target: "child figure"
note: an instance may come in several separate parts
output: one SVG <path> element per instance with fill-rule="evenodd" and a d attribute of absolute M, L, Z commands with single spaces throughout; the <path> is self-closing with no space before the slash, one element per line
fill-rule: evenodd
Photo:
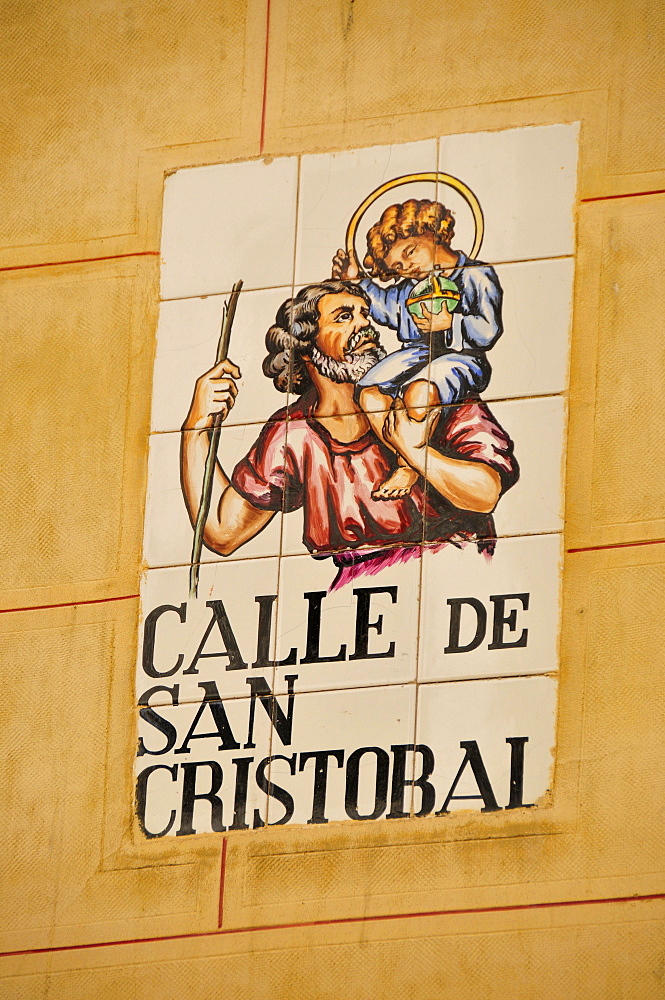
<path fill-rule="evenodd" d="M 487 389 L 492 371 L 485 354 L 503 333 L 501 314 L 502 290 L 494 269 L 450 248 L 455 223 L 451 212 L 439 202 L 412 199 L 385 209 L 379 222 L 368 231 L 364 267 L 373 278 L 397 281 L 385 288 L 366 277 L 358 282 L 370 298 L 370 315 L 375 322 L 396 331 L 402 348 L 379 361 L 359 382 L 359 401 L 374 431 L 381 440 L 386 408 L 385 396 L 401 397 L 412 418 L 423 421 L 430 413 L 431 431 L 439 412 L 431 408 L 458 403 Z M 445 304 L 438 313 L 421 303 L 418 317 L 411 314 L 406 302 L 421 279 L 436 274 L 451 280 L 459 291 L 459 301 L 451 313 Z M 375 499 L 385 500 L 408 496 L 419 475 L 398 456 L 398 467 L 372 494 Z M 341 249 L 333 259 L 332 277 L 349 280 L 359 280 L 357 264 Z"/>

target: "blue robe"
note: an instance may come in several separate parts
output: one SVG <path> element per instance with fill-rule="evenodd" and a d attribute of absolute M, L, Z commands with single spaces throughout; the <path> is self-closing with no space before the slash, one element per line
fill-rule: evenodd
<path fill-rule="evenodd" d="M 449 277 L 460 290 L 460 301 L 454 313 L 451 330 L 432 337 L 432 342 L 419 331 L 405 305 L 417 283 L 417 279 L 406 279 L 384 289 L 369 279 L 360 280 L 360 284 L 370 299 L 370 315 L 375 322 L 396 331 L 402 347 L 376 364 L 359 383 L 361 388 L 374 386 L 395 398 L 409 382 L 422 378 L 436 384 L 442 405 L 457 403 L 486 389 L 491 376 L 491 367 L 485 355 L 503 333 L 501 313 L 502 289 L 495 271 L 491 266 L 469 259 L 460 251 L 457 265 Z"/>

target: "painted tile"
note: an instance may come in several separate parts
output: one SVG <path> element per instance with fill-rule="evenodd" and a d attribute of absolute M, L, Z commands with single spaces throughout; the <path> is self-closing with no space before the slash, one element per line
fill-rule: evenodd
<path fill-rule="evenodd" d="M 539 534 L 560 531 L 562 527 L 562 481 L 564 446 L 565 404 L 562 397 L 543 397 L 485 404 L 470 403 L 444 409 L 432 435 L 427 473 L 428 483 L 428 510 L 424 536 L 428 542 L 440 542 L 450 538 L 459 542 L 505 535 Z M 460 461 L 473 461 L 485 464 L 500 474 L 503 490 L 491 515 L 465 509 L 461 503 L 451 509 L 445 492 L 437 493 L 433 455 L 438 451 L 448 458 L 459 456 Z M 446 487 L 446 468 L 441 466 L 442 488 Z"/>
<path fill-rule="evenodd" d="M 317 447 L 316 474 L 307 480 L 307 488 L 297 484 L 286 491 L 285 520 L 282 548 L 284 554 L 339 548 L 348 541 L 350 547 L 419 543 L 423 530 L 422 517 L 425 510 L 425 540 L 432 542 L 497 535 L 540 534 L 562 530 L 562 481 L 564 444 L 565 404 L 562 397 L 544 397 L 494 403 L 489 408 L 475 403 L 446 409 L 439 418 L 431 439 L 433 449 L 452 457 L 451 449 L 456 449 L 462 461 L 484 461 L 488 454 L 488 434 L 494 442 L 490 466 L 498 469 L 506 484 L 493 515 L 460 513 L 428 482 L 426 488 L 422 477 L 416 480 L 409 497 L 377 501 L 372 495 L 396 464 L 387 446 L 370 437 L 364 450 L 351 451 L 337 444 L 330 445 L 325 432 L 304 421 L 290 421 L 287 430 L 287 450 L 296 456 L 307 450 L 312 439 Z M 338 497 L 345 497 L 344 517 L 332 517 Z M 345 426 L 346 418 L 339 421 L 343 436 L 351 437 Z"/>
<path fill-rule="evenodd" d="M 435 804 L 432 811 L 441 815 L 458 810 L 491 811 L 535 804 L 551 788 L 552 751 L 555 739 L 556 681 L 548 677 L 495 679 L 419 685 L 417 742 L 430 748 L 435 764 L 430 780 L 435 792 L 431 797 Z"/>
<path fill-rule="evenodd" d="M 148 469 L 148 485 L 144 537 L 144 559 L 147 567 L 189 565 L 192 549 L 193 531 L 184 502 L 180 478 L 180 433 L 151 434 Z M 261 431 L 257 425 L 224 426 L 221 433 L 218 459 L 227 475 L 231 476 L 238 463 L 250 452 Z M 204 547 L 202 561 L 206 562 L 228 558 L 235 559 L 279 555 L 281 515 L 279 511 L 257 535 L 227 556 L 221 556 Z M 219 490 L 213 489 L 211 509 L 216 509 L 219 499 Z M 278 428 L 282 425 L 272 423 L 268 429 Z"/>
<path fill-rule="evenodd" d="M 243 279 L 245 290 L 290 285 L 293 279 L 298 161 L 296 157 L 218 165 L 180 169 L 166 179 L 162 236 L 162 264 L 161 297 L 167 299 L 228 292 L 238 279 Z"/>
<path fill-rule="evenodd" d="M 560 610 L 560 567 L 562 555 L 561 535 L 554 534 L 499 539 L 492 559 L 473 552 L 470 545 L 461 549 L 450 545 L 441 550 L 425 549 L 422 558 L 421 624 L 418 681 L 438 681 L 546 673 L 558 670 L 557 642 Z"/>
<path fill-rule="evenodd" d="M 179 431 L 188 412 L 197 379 L 214 366 L 220 331 L 221 319 L 226 295 L 165 301 L 161 304 L 153 382 L 152 431 Z M 291 296 L 291 286 L 281 288 L 241 293 L 232 330 L 229 357 L 241 372 L 235 404 L 225 420 L 225 426 L 265 421 L 287 404 L 287 395 L 275 389 L 272 380 L 263 375 L 262 364 L 266 356 L 265 337 L 281 304 Z"/>
<path fill-rule="evenodd" d="M 269 764 L 272 728 L 260 698 L 225 699 L 207 698 L 202 691 L 200 703 L 179 704 L 155 709 L 145 705 L 138 713 L 139 744 L 135 767 L 139 822 L 148 836 L 181 836 L 264 825 L 267 811 L 267 794 L 257 781 L 257 769 L 262 776 Z"/>
<path fill-rule="evenodd" d="M 398 544 L 413 546 L 421 543 L 423 530 L 422 515 L 424 499 L 422 482 L 415 483 L 410 497 L 399 499 L 377 499 L 374 494 L 389 482 L 397 467 L 396 455 L 373 431 L 362 415 L 347 414 L 336 418 L 289 419 L 287 430 L 287 452 L 290 474 L 286 486 L 284 512 L 283 554 L 298 554 L 306 551 L 323 553 L 347 548 L 382 547 Z M 381 431 L 385 417 L 382 413 L 376 429 Z"/>
<path fill-rule="evenodd" d="M 384 818 L 393 812 L 397 818 L 409 813 L 411 800 L 412 754 L 413 736 L 415 728 L 415 685 L 304 694 L 294 696 L 292 741 L 281 748 L 279 737 L 273 738 L 272 755 L 282 755 L 273 761 L 269 780 L 289 795 L 288 810 L 271 795 L 268 807 L 268 825 L 286 821 L 291 824 L 319 824 L 334 821 L 354 819 Z"/>
<path fill-rule="evenodd" d="M 565 401 L 561 396 L 508 401 L 492 404 L 491 411 L 513 441 L 515 455 L 519 464 L 519 478 L 516 484 L 501 497 L 494 514 L 497 535 L 538 534 L 563 530 L 563 479 L 565 447 Z"/>
<path fill-rule="evenodd" d="M 203 685 L 213 681 L 221 698 L 249 697 L 252 678 L 260 677 L 272 687 L 278 574 L 278 559 L 243 559 L 229 563 L 210 563 L 201 565 L 196 598 L 190 595 L 190 569 L 184 566 L 149 570 L 143 575 L 141 586 L 141 606 L 136 687 L 139 705 L 150 690 L 150 705 L 172 704 L 174 684 L 179 703 L 202 700 Z"/>
<path fill-rule="evenodd" d="M 420 582 L 419 558 L 409 558 L 405 549 L 394 549 L 384 563 L 384 568 L 377 571 L 377 562 L 337 568 L 331 558 L 317 559 L 307 556 L 281 558 L 280 565 L 275 691 L 283 691 L 287 688 L 286 676 L 298 673 L 298 690 L 320 690 L 415 681 L 418 637 L 418 606 Z"/>
<path fill-rule="evenodd" d="M 492 371 L 490 382 L 482 397 L 488 400 L 561 393 L 567 388 L 574 266 L 571 258 L 502 265 L 497 267 L 496 272 L 503 290 L 503 334 L 487 355 Z"/>
<path fill-rule="evenodd" d="M 330 276 L 332 257 L 339 248 L 344 248 L 347 227 L 356 210 L 372 192 L 389 180 L 418 172 L 434 172 L 436 168 L 436 139 L 418 142 L 375 147 L 336 153 L 302 156 L 301 167 L 295 285 L 320 281 Z M 364 257 L 366 230 L 380 218 L 383 211 L 395 201 L 395 190 L 380 197 L 372 206 L 370 212 L 359 221 L 357 252 Z M 408 197 L 433 199 L 437 185 L 419 180 L 408 185 Z"/>
<path fill-rule="evenodd" d="M 571 300 L 577 126 L 547 126 L 314 156 L 182 170 L 168 179 L 165 193 L 162 304 L 155 368 L 145 536 L 137 694 L 143 742 L 138 767 L 159 766 L 146 774 L 146 829 L 156 836 L 251 825 L 258 804 L 258 823 L 320 823 L 473 809 L 511 808 L 536 801 L 549 788 L 555 709 L 565 415 Z M 439 417 L 388 405 L 419 359 L 406 359 L 399 343 L 412 338 L 412 283 L 395 293 L 376 273 L 361 309 L 354 298 L 348 316 L 298 317 L 275 362 L 302 364 L 298 394 L 289 399 L 262 373 L 266 334 L 279 307 L 301 284 L 326 280 L 355 210 L 380 184 L 395 181 L 356 217 L 355 252 L 364 261 L 367 231 L 387 207 L 436 198 L 452 210 L 455 234 L 450 247 L 489 263 L 482 272 L 463 267 L 455 287 L 436 289 L 442 309 L 459 296 L 461 322 L 448 312 L 434 325 L 458 359 L 446 376 L 444 352 L 419 373 L 446 393 L 457 378 L 462 399 L 480 394 L 485 402 L 445 406 Z M 244 279 L 229 354 L 241 370 L 238 399 L 221 430 L 219 462 L 247 502 L 222 520 L 234 529 L 202 557 L 198 596 L 190 600 L 188 582 L 193 532 L 182 495 L 179 433 L 198 377 L 213 365 L 224 298 L 237 278 Z M 396 372 L 374 371 L 375 403 L 355 387 L 365 354 L 368 318 Z M 498 470 L 505 488 L 492 515 L 468 511 L 482 504 L 482 463 Z M 324 357 L 296 359 L 297 336 L 316 332 Z M 428 240 L 413 249 L 426 255 L 417 267 L 435 283 Z M 404 496 L 384 498 L 396 473 L 407 482 Z M 471 478 L 454 483 L 449 459 L 458 457 Z M 473 317 L 485 324 L 484 344 L 476 345 Z M 222 488 L 218 472 L 210 509 L 217 511 Z M 454 179 L 401 178 L 437 172 Z M 474 248 L 483 211 L 483 246 Z M 405 274 L 411 264 L 392 255 Z M 285 418 L 270 418 L 288 402 Z M 488 384 L 482 353 L 493 370 Z M 207 441 L 193 431 L 185 442 Z M 439 264 L 449 250 L 438 244 Z"/>
<path fill-rule="evenodd" d="M 576 186 L 578 126 L 561 124 L 483 133 L 463 134 L 440 137 L 439 170 L 462 180 L 477 198 L 484 216 L 484 239 L 476 258 L 491 263 L 568 255 L 574 253 L 574 210 Z M 456 223 L 455 247 L 468 254 L 473 240 L 473 219 L 467 203 L 459 194 L 447 187 L 439 186 L 438 197 L 455 213 Z"/>

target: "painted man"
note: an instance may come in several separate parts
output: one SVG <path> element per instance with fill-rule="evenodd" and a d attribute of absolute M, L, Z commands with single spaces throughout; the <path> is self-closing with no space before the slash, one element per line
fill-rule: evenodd
<path fill-rule="evenodd" d="M 492 552 L 496 540 L 492 513 L 502 493 L 516 482 L 519 472 L 511 440 L 482 401 L 474 400 L 447 409 L 439 418 L 429 440 L 430 421 L 413 419 L 399 397 L 386 413 L 379 439 L 356 399 L 356 383 L 386 355 L 370 322 L 368 295 L 356 284 L 332 280 L 306 287 L 279 308 L 275 322 L 266 335 L 267 356 L 262 368 L 278 389 L 299 397 L 288 407 L 272 415 L 246 457 L 240 461 L 230 477 L 218 464 L 215 471 L 215 496 L 205 528 L 204 542 L 212 551 L 227 556 L 258 534 L 280 510 L 287 513 L 303 508 L 305 545 L 314 556 L 330 555 L 338 568 L 337 586 L 363 572 L 374 572 L 395 559 L 397 545 L 403 558 L 408 551 L 418 555 L 420 542 L 464 544 L 473 541 L 480 551 Z M 240 373 L 232 361 L 224 361 L 198 379 L 182 435 L 181 476 L 184 496 L 192 523 L 196 519 L 210 431 L 215 413 L 225 419 L 234 403 Z M 379 501 L 371 496 L 376 482 L 394 472 L 398 455 L 419 477 L 409 496 Z"/>

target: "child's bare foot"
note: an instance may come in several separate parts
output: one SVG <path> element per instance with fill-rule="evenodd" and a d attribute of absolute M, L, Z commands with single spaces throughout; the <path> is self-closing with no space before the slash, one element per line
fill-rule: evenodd
<path fill-rule="evenodd" d="M 387 500 L 400 498 L 408 496 L 418 479 L 418 475 L 410 466 L 400 465 L 391 475 L 388 479 L 372 492 L 372 497 L 376 500 Z"/>

